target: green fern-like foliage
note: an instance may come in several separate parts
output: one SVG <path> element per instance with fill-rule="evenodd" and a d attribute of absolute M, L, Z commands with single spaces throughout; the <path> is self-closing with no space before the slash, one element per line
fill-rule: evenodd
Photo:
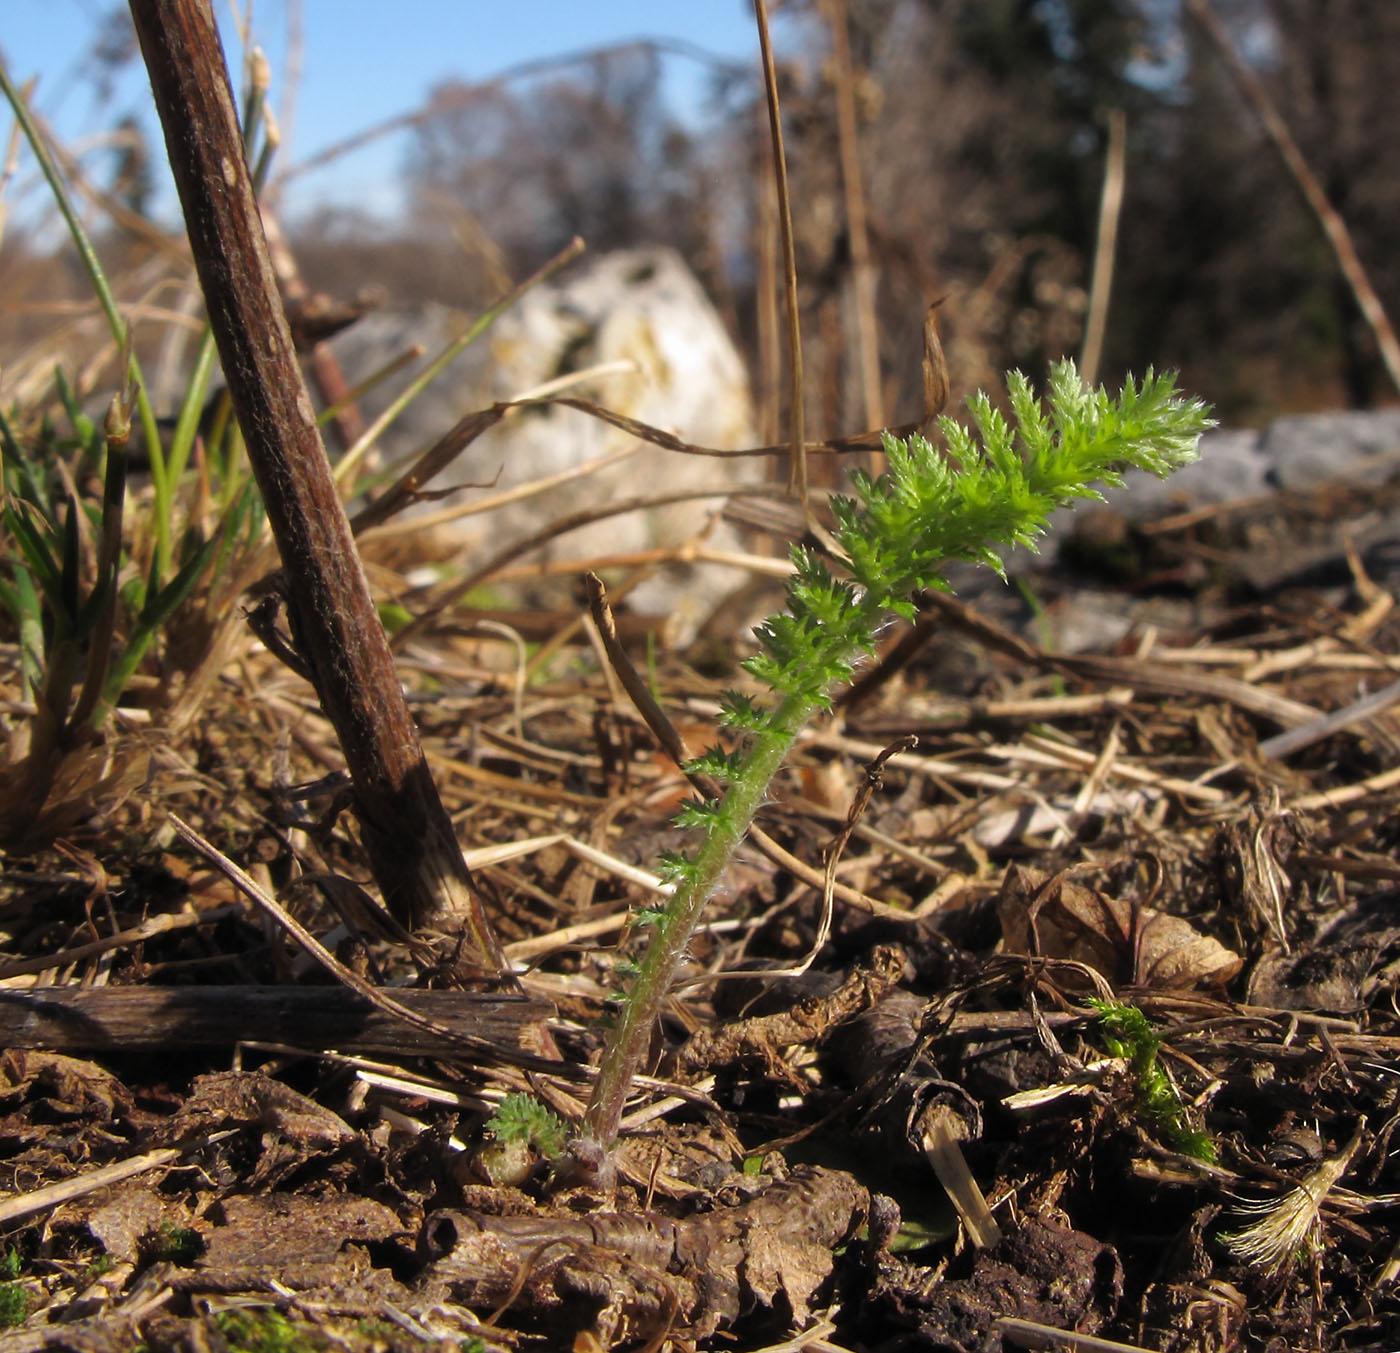
<path fill-rule="evenodd" d="M 549 1108 L 527 1093 L 516 1092 L 505 1095 L 485 1125 L 497 1141 L 528 1146 L 546 1157 L 553 1157 L 563 1149 L 565 1137 L 565 1125 Z"/>
<path fill-rule="evenodd" d="M 832 568 L 805 548 L 795 548 L 786 611 L 767 619 L 756 633 L 762 649 L 743 666 L 773 693 L 767 699 L 729 692 L 722 702 L 721 722 L 741 738 L 737 752 L 709 751 L 686 768 L 719 779 L 725 786 L 721 797 L 687 802 L 676 821 L 697 839 L 693 850 L 667 852 L 659 868 L 675 891 L 652 936 L 605 1052 L 582 1132 L 569 1147 L 578 1174 L 605 1169 L 628 1087 L 644 1054 L 662 1001 L 690 934 L 797 734 L 868 653 L 890 613 L 913 619 L 917 591 L 947 588 L 941 572 L 952 560 L 973 560 L 1002 572 L 1001 549 L 1034 545 L 1052 511 L 1077 499 L 1100 497 L 1095 484 L 1117 485 L 1129 466 L 1164 476 L 1195 459 L 1201 432 L 1211 423 L 1202 402 L 1178 396 L 1172 376 L 1149 373 L 1139 386 L 1130 380 L 1116 398 L 1083 385 L 1072 361 L 1053 368 L 1044 409 L 1020 373 L 1008 376 L 1009 422 L 982 393 L 969 401 L 970 427 L 946 417 L 939 421 L 942 449 L 917 435 L 904 442 L 886 436 L 887 472 L 877 477 L 853 474 L 854 497 L 833 500 L 841 556 Z"/>

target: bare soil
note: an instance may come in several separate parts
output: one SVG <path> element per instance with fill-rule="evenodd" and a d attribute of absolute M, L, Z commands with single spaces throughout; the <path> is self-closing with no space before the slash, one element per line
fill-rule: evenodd
<path fill-rule="evenodd" d="M 1354 722 L 1314 723 L 1395 682 L 1400 629 L 1391 594 L 1345 546 L 1348 506 L 1320 492 L 1087 539 L 1033 582 L 1036 613 L 1014 592 L 931 602 L 915 639 L 903 634 L 782 775 L 759 842 L 743 853 L 669 1009 L 650 1080 L 637 1087 L 612 1196 L 552 1190 L 546 1158 L 493 1140 L 485 1124 L 504 1093 L 530 1092 L 566 1121 L 580 1112 L 644 882 L 685 785 L 566 613 L 528 671 L 500 667 L 501 646 L 444 625 L 400 654 L 426 748 L 521 987 L 494 989 L 455 964 L 452 936 L 402 937 L 376 908 L 353 820 L 338 811 L 335 744 L 304 683 L 262 651 L 245 653 L 212 689 L 205 718 L 176 740 L 128 730 L 111 752 L 150 762 L 140 785 L 51 847 L 5 856 L 0 895 L 0 1225 L 11 1271 L 0 1293 L 5 1349 L 644 1348 L 924 1349 L 1393 1350 L 1400 1346 L 1396 1235 L 1400 934 L 1396 919 L 1400 724 L 1384 699 Z M 733 661 L 709 653 L 704 669 L 663 659 L 649 673 L 668 715 L 692 745 L 703 745 Z M 1059 655 L 1045 637 L 1086 605 L 1130 616 L 1131 638 L 1109 652 Z M 291 914 L 335 955 L 318 962 L 247 885 Z M 1140 1010 L 1151 1038 L 1116 1033 L 1104 1003 Z M 202 840 L 247 873 L 246 884 L 190 844 Z"/>

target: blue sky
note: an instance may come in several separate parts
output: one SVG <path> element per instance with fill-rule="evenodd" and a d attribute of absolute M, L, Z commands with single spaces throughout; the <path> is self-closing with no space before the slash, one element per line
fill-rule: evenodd
<path fill-rule="evenodd" d="M 252 32 L 273 63 L 273 108 L 285 109 L 288 14 L 300 14 L 303 56 L 290 144 L 278 161 L 285 169 L 334 142 L 418 106 L 434 83 L 447 79 L 482 81 L 525 62 L 641 38 L 672 40 L 733 61 L 757 64 L 757 42 L 750 0 L 686 0 L 669 4 L 628 0 L 300 0 L 255 0 Z M 79 147 L 132 112 L 154 127 L 144 73 L 138 61 L 129 66 L 106 98 L 99 97 L 88 55 L 111 0 L 0 0 L 0 50 L 16 83 L 37 75 L 36 106 L 65 142 Z M 392 188 L 405 143 L 402 136 L 382 139 L 324 172 L 298 179 L 283 208 L 294 213 L 328 197 L 388 212 L 397 202 Z M 699 117 L 709 74 L 704 64 L 673 54 L 665 62 L 667 89 L 678 111 Z M 239 75 L 239 50 L 227 0 L 214 0 L 231 66 Z M 107 177 L 101 160 L 91 160 L 94 173 Z"/>

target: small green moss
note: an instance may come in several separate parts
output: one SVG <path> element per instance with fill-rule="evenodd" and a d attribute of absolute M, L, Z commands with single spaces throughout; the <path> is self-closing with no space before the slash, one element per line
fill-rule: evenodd
<path fill-rule="evenodd" d="M 114 1268 L 116 1262 L 113 1256 L 109 1254 L 102 1254 L 83 1270 L 80 1281 L 84 1286 L 96 1280 Z"/>
<path fill-rule="evenodd" d="M 18 1278 L 22 1270 L 22 1259 L 17 1249 L 12 1246 L 5 1251 L 0 1257 L 0 1279 L 11 1280 Z"/>
<path fill-rule="evenodd" d="M 167 1262 L 182 1266 L 189 1266 L 203 1253 L 204 1243 L 198 1232 L 188 1227 L 181 1227 L 169 1222 L 163 1222 L 159 1228 L 142 1235 L 138 1248 L 144 1262 Z"/>
<path fill-rule="evenodd" d="M 0 1282 L 0 1329 L 10 1328 L 21 1324 L 27 1319 L 30 1309 L 29 1294 L 20 1283 L 13 1281 Z"/>
<path fill-rule="evenodd" d="M 213 1318 L 231 1353 L 322 1353 L 326 1343 L 310 1330 L 294 1323 L 274 1308 L 258 1308 L 223 1311 Z"/>
<path fill-rule="evenodd" d="M 1176 1151 L 1213 1164 L 1216 1158 L 1214 1143 L 1206 1132 L 1188 1125 L 1181 1100 L 1160 1062 L 1161 1039 L 1152 1029 L 1143 1012 L 1133 1005 L 1091 999 L 1089 1003 L 1098 1013 L 1104 1043 L 1110 1054 L 1128 1061 L 1136 1083 L 1136 1107 L 1152 1128 Z"/>

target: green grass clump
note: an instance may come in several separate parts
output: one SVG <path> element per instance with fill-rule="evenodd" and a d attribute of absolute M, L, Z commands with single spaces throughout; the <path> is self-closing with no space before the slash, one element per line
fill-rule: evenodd
<path fill-rule="evenodd" d="M 0 776 L 0 840 L 18 842 L 63 831 L 93 798 L 93 755 L 112 713 L 139 673 L 160 667 L 162 692 L 187 687 L 215 645 L 189 642 L 193 635 L 214 633 L 238 590 L 239 564 L 262 540 L 262 508 L 227 409 L 207 428 L 201 428 L 215 353 L 212 335 L 205 330 L 172 429 L 159 425 L 126 321 L 56 163 L 25 102 L 0 62 L 0 88 L 47 179 L 118 355 L 117 388 L 103 423 L 91 418 L 63 371 L 56 371 L 53 407 L 42 410 L 0 409 L 0 603 L 18 640 L 20 699 L 35 709 Z M 128 447 L 134 424 L 144 445 L 148 484 L 137 493 L 128 482 Z M 159 649 L 184 608 L 199 603 L 185 634 Z M 187 666 L 172 672 L 168 653 L 179 649 Z M 65 785 L 66 802 L 49 803 L 50 794 Z"/>

